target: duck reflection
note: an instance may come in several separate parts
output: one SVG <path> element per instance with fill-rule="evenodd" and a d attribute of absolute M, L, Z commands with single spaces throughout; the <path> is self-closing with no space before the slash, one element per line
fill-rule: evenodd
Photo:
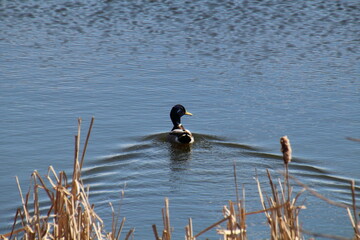
<path fill-rule="evenodd" d="M 169 143 L 168 145 L 169 159 L 169 180 L 171 191 L 173 191 L 177 192 L 181 190 L 186 183 L 191 166 L 192 152 L 191 146 L 187 145 L 179 146 L 178 144 L 174 145 Z"/>
<path fill-rule="evenodd" d="M 192 145 L 183 145 L 173 144 L 169 144 L 168 151 L 169 151 L 170 163 L 170 169 L 173 171 L 182 171 L 187 169 L 188 163 L 191 159 L 192 153 Z"/>

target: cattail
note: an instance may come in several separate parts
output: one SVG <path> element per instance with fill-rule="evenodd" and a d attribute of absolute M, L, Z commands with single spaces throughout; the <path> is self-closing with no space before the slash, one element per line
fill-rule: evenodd
<path fill-rule="evenodd" d="M 290 143 L 290 141 L 287 136 L 284 136 L 280 138 L 281 147 L 281 151 L 283 154 L 283 159 L 285 164 L 289 164 L 287 163 L 291 162 L 292 156 L 292 151 Z"/>

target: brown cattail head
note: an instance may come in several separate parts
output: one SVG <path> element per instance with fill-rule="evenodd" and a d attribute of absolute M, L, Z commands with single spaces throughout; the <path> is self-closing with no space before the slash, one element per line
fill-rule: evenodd
<path fill-rule="evenodd" d="M 291 162 L 292 156 L 292 151 L 290 143 L 290 141 L 287 136 L 284 136 L 280 138 L 281 147 L 281 151 L 283 154 L 283 159 L 285 164 L 289 164 L 287 163 Z"/>

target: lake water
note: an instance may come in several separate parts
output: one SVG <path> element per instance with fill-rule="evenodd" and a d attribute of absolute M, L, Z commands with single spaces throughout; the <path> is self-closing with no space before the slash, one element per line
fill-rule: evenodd
<path fill-rule="evenodd" d="M 108 201 L 116 206 L 125 185 L 125 196 L 121 206 L 121 215 L 126 217 L 126 230 L 135 226 L 135 239 L 154 239 L 151 224 L 162 225 L 161 210 L 165 196 L 170 198 L 170 215 L 175 239 L 183 239 L 187 218 L 192 216 L 196 233 L 222 218 L 222 206 L 236 199 L 233 175 L 233 161 L 237 164 L 238 183 L 245 186 L 247 212 L 261 209 L 254 176 L 256 170 L 266 187 L 265 169 L 270 169 L 275 177 L 282 168 L 279 139 L 286 134 L 291 140 L 294 158 L 290 168 L 290 173 L 334 201 L 351 204 L 349 180 L 360 181 L 360 142 L 348 141 L 346 137 L 360 138 L 360 2 L 356 0 L 332 1 L 289 1 L 277 0 L 249 1 L 213 0 L 199 1 L 179 0 L 91 1 L 2 1 L 0 9 L 0 53 L 1 59 L 0 82 L 0 140 L 0 190 L 0 229 L 2 233 L 9 231 L 16 209 L 21 203 L 14 176 L 19 177 L 23 191 L 27 191 L 31 172 L 36 169 L 45 176 L 48 166 L 71 173 L 73 161 L 73 146 L 78 116 L 83 118 L 83 137 L 91 118 L 95 116 L 95 123 L 90 140 L 83 173 L 85 183 L 90 185 L 90 201 L 110 229 L 111 216 Z M 308 208 L 299 215 L 304 228 L 311 231 L 351 237 L 353 233 L 346 211 L 329 205 L 305 192 L 302 198 Z M 169 113 L 172 106 L 180 102 L 194 115 L 183 117 L 183 125 L 194 133 L 196 142 L 190 151 L 173 150 L 163 139 L 171 128 Z M 247 218 L 249 239 L 256 239 L 269 237 L 264 215 L 259 214 Z M 204 235 L 214 240 L 220 237 L 213 231 Z M 360 190 L 357 186 L 357 201 L 360 202 Z"/>

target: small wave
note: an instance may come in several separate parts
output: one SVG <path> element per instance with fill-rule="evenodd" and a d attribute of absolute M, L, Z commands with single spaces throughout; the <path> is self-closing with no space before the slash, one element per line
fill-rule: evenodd
<path fill-rule="evenodd" d="M 142 141 L 153 141 L 162 142 L 166 142 L 166 139 L 168 132 L 160 132 L 162 133 L 149 134 L 151 135 L 144 136 L 139 139 Z M 215 141 L 213 140 L 221 141 L 225 140 L 225 138 L 213 135 L 198 133 L 193 133 L 193 135 L 195 139 L 195 141 Z"/>
<path fill-rule="evenodd" d="M 122 154 L 117 154 L 105 157 L 98 160 L 97 162 L 102 163 L 110 163 L 117 162 L 130 159 L 138 158 L 140 154 L 141 153 L 120 153 Z"/>
<path fill-rule="evenodd" d="M 166 142 L 167 131 L 138 137 L 116 149 L 118 153 L 100 158 L 95 161 L 83 172 L 84 182 L 92 186 L 91 191 L 93 196 L 100 199 L 102 194 L 111 195 L 120 190 L 124 183 L 131 185 L 130 196 L 135 199 L 142 199 L 144 195 L 150 195 L 159 194 L 159 187 L 163 190 L 170 189 L 175 194 L 179 191 L 188 191 L 190 187 L 194 188 L 203 181 L 215 185 L 232 177 L 232 163 L 235 159 L 244 182 L 251 185 L 252 178 L 256 173 L 255 169 L 262 173 L 267 169 L 283 171 L 283 161 L 280 151 L 279 154 L 268 152 L 262 147 L 226 140 L 226 137 L 195 133 L 195 143 L 186 148 L 176 148 Z M 315 183 L 314 188 L 321 191 L 329 189 L 336 195 L 337 201 L 348 202 L 351 197 L 349 185 L 349 180 L 334 175 L 327 168 L 315 165 L 313 160 L 304 158 L 294 157 L 290 165 L 290 174 L 305 183 Z M 360 191 L 359 185 L 355 190 Z"/>
<path fill-rule="evenodd" d="M 235 148 L 248 150 L 255 151 L 260 151 L 260 148 L 248 145 L 236 143 L 230 142 L 213 142 L 216 144 L 231 148 Z"/>

